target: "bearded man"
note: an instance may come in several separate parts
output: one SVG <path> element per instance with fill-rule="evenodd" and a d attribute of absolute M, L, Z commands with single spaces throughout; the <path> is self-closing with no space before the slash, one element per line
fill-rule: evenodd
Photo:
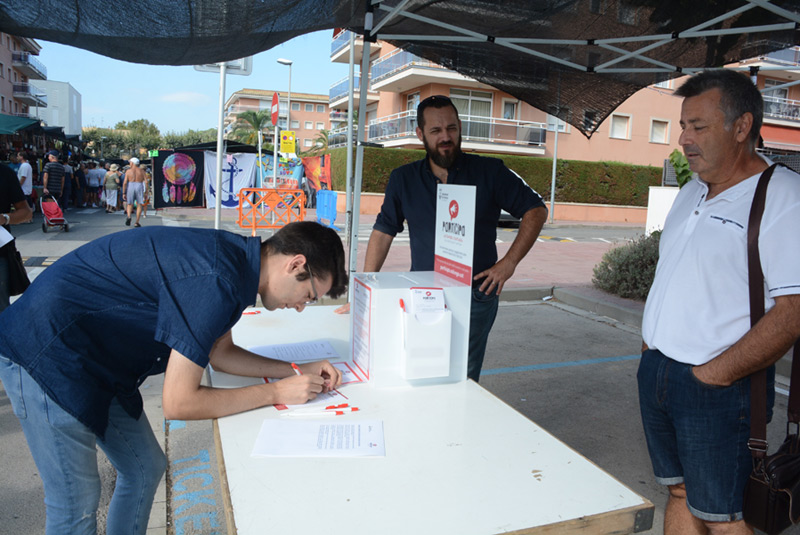
<path fill-rule="evenodd" d="M 385 194 L 385 199 L 369 239 L 363 272 L 376 272 L 381 269 L 396 233 L 403 231 L 404 220 L 408 223 L 411 253 L 411 271 L 434 271 L 436 196 L 438 183 L 476 186 L 476 206 L 473 263 L 473 293 L 471 307 L 467 377 L 477 382 L 480 376 L 489 333 L 496 317 L 499 296 L 505 283 L 513 274 L 517 265 L 533 246 L 547 217 L 547 210 L 540 196 L 498 159 L 461 153 L 461 124 L 456 107 L 449 97 L 436 95 L 425 99 L 418 105 L 416 134 L 423 144 L 427 154 L 426 158 L 397 168 L 391 173 Z M 519 231 L 507 253 L 499 261 L 496 246 L 496 228 L 502 208 L 521 220 Z"/>

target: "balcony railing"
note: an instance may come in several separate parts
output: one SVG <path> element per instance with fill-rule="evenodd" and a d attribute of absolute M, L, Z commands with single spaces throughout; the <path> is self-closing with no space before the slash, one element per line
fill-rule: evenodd
<path fill-rule="evenodd" d="M 47 107 L 47 95 L 41 90 L 32 84 L 24 83 L 13 83 L 13 96 L 18 99 L 30 104 L 42 107 Z"/>
<path fill-rule="evenodd" d="M 333 56 L 341 50 L 349 45 L 350 38 L 351 32 L 348 30 L 339 33 L 333 40 L 331 44 L 331 56 Z"/>
<path fill-rule="evenodd" d="M 341 111 L 331 110 L 329 116 L 330 121 L 335 122 L 347 121 L 348 113 L 345 111 Z"/>
<path fill-rule="evenodd" d="M 766 93 L 763 98 L 764 100 L 764 113 L 766 117 L 778 119 L 796 121 L 800 122 L 800 101 L 770 96 Z"/>
<path fill-rule="evenodd" d="M 331 130 L 328 135 L 328 148 L 334 148 L 346 146 L 347 140 L 347 126 Z M 354 141 L 357 140 L 357 125 L 353 125 L 353 137 Z"/>
<path fill-rule="evenodd" d="M 16 66 L 28 67 L 39 73 L 41 79 L 47 79 L 47 70 L 43 63 L 42 63 L 32 54 L 25 52 L 12 52 L 12 63 Z"/>
<path fill-rule="evenodd" d="M 329 101 L 332 102 L 341 98 L 347 95 L 349 90 L 349 77 L 346 77 L 332 85 L 329 91 Z M 355 74 L 354 85 L 354 91 L 358 91 L 360 86 L 360 74 Z"/>
<path fill-rule="evenodd" d="M 373 85 L 403 69 L 411 67 L 421 67 L 443 70 L 447 70 L 442 66 L 422 58 L 402 49 L 396 49 L 391 53 L 378 59 L 373 62 L 370 68 L 371 77 L 371 84 Z"/>
<path fill-rule="evenodd" d="M 781 63 L 786 63 L 794 65 L 800 64 L 800 47 L 794 46 L 786 49 L 771 52 L 767 54 L 767 58 Z"/>
<path fill-rule="evenodd" d="M 516 121 L 493 117 L 484 117 L 461 115 L 463 140 L 481 142 L 541 146 L 545 144 L 546 138 L 546 123 Z M 416 140 L 416 111 L 410 110 L 371 121 L 368 133 L 368 142 L 379 142 L 412 137 Z"/>

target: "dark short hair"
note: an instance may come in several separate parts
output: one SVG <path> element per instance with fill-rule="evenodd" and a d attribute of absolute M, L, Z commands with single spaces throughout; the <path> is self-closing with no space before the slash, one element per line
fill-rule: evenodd
<path fill-rule="evenodd" d="M 753 122 L 748 139 L 749 146 L 754 149 L 757 145 L 763 120 L 763 98 L 759 90 L 746 74 L 728 69 L 716 69 L 712 70 L 706 70 L 688 79 L 674 94 L 685 98 L 697 96 L 712 89 L 719 89 L 721 94 L 720 107 L 725 116 L 725 127 L 729 128 L 736 119 L 749 112 L 753 118 Z"/>
<path fill-rule="evenodd" d="M 420 129 L 424 129 L 424 111 L 429 108 L 436 108 L 438 109 L 450 106 L 455 112 L 458 119 L 458 111 L 450 98 L 443 95 L 433 95 L 420 102 L 417 108 L 417 122 Z"/>
<path fill-rule="evenodd" d="M 312 221 L 301 221 L 288 224 L 262 243 L 262 254 L 280 254 L 292 256 L 299 254 L 305 256 L 307 265 L 317 277 L 327 275 L 332 278 L 332 285 L 327 295 L 336 299 L 344 293 L 348 283 L 348 277 L 344 264 L 344 250 L 341 239 L 334 230 Z M 310 276 L 306 270 L 296 277 L 300 280 L 305 280 Z"/>

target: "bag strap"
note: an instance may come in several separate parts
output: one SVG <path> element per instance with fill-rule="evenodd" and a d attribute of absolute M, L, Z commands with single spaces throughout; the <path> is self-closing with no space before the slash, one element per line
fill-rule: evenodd
<path fill-rule="evenodd" d="M 761 220 L 764 212 L 767 186 L 775 169 L 779 164 L 773 164 L 760 175 L 754 196 L 748 221 L 747 242 L 749 297 L 751 328 L 764 316 L 764 279 L 758 247 Z M 766 380 L 767 368 L 751 374 L 751 430 L 748 446 L 754 458 L 764 458 L 767 452 L 766 427 Z M 794 347 L 790 387 L 790 394 L 788 412 L 789 422 L 800 423 L 800 388 L 793 388 L 795 384 L 800 385 L 800 339 Z"/>

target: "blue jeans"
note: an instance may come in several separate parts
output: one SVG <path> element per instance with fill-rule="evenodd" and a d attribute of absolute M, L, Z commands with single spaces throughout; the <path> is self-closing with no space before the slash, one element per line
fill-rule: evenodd
<path fill-rule="evenodd" d="M 714 386 L 699 382 L 692 370 L 693 366 L 672 360 L 656 350 L 646 350 L 642 355 L 637 375 L 642 420 L 652 465 L 657 481 L 663 485 L 685 484 L 688 508 L 695 517 L 711 522 L 729 522 L 742 519 L 742 499 L 745 485 L 752 468 L 752 458 L 747 446 L 750 429 L 750 378 L 746 377 L 727 387 Z M 768 420 L 774 400 L 774 368 L 768 372 Z"/>
<path fill-rule="evenodd" d="M 59 200 L 59 204 L 64 212 L 69 205 L 72 193 L 71 177 L 65 175 L 64 180 L 65 180 L 62 194 Z"/>
<path fill-rule="evenodd" d="M 101 483 L 98 470 L 96 445 L 104 451 L 117 472 L 117 479 L 107 518 L 107 534 L 145 534 L 157 486 L 166 468 L 166 458 L 155 438 L 145 415 L 134 421 L 114 399 L 110 408 L 109 423 L 103 440 L 97 437 L 85 426 L 65 411 L 46 394 L 24 369 L 0 355 L 0 377 L 15 413 L 20 422 L 44 486 L 46 511 L 46 535 L 69 534 L 73 535 L 96 534 L 96 517 L 101 491 Z"/>
<path fill-rule="evenodd" d="M 470 322 L 467 377 L 478 383 L 479 380 L 489 334 L 495 320 L 498 308 L 499 298 L 496 294 L 490 296 L 473 287 L 470 315 Z"/>

